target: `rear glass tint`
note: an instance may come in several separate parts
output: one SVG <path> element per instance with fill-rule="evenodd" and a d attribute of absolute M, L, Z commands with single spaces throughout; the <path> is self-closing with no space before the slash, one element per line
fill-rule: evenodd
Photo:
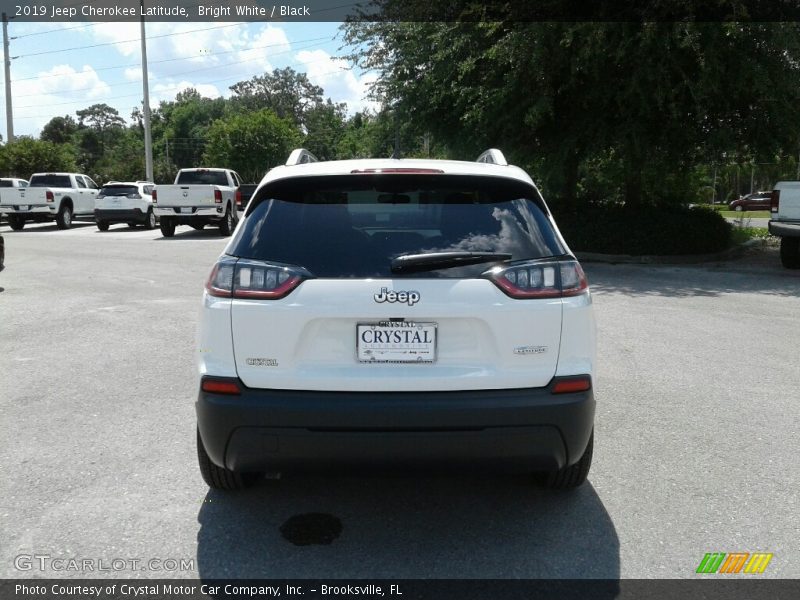
<path fill-rule="evenodd" d="M 13 182 L 13 181 L 4 180 L 0 180 L 0 187 L 14 187 Z"/>
<path fill-rule="evenodd" d="M 177 184 L 188 185 L 211 185 L 228 186 L 228 181 L 225 172 L 219 171 L 214 171 L 203 170 L 199 171 L 181 172 L 177 180 Z"/>
<path fill-rule="evenodd" d="M 300 266 L 319 277 L 398 277 L 391 270 L 391 260 L 401 255 L 449 252 L 486 252 L 510 254 L 512 261 L 563 255 L 565 251 L 552 228 L 535 188 L 512 181 L 472 177 L 388 175 L 378 176 L 352 175 L 343 177 L 321 177 L 287 181 L 259 194 L 245 221 L 232 242 L 229 253 L 236 256 Z M 491 267 L 492 262 L 414 273 L 413 277 L 474 277 Z"/>
<path fill-rule="evenodd" d="M 125 196 L 129 194 L 139 194 L 137 186 L 112 185 L 110 186 L 104 186 L 100 191 L 100 195 L 111 196 Z"/>
<path fill-rule="evenodd" d="M 35 175 L 31 177 L 28 187 L 44 187 L 67 188 L 73 187 L 72 186 L 69 175 Z"/>

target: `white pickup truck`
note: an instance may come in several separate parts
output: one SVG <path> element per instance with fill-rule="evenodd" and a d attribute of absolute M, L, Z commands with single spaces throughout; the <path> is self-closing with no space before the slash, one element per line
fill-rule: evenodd
<path fill-rule="evenodd" d="M 59 229 L 70 229 L 73 219 L 94 221 L 94 208 L 98 187 L 92 179 L 85 175 L 73 173 L 36 173 L 31 176 L 27 188 L 15 188 L 5 189 L 0 192 L 0 212 L 6 212 L 10 227 L 16 231 L 23 229 L 27 221 L 41 222 L 55 219 Z"/>
<path fill-rule="evenodd" d="M 770 234 L 781 237 L 780 255 L 782 264 L 785 268 L 794 269 L 800 269 L 800 181 L 783 181 L 776 183 L 772 192 L 770 208 L 771 216 L 768 226 Z"/>
<path fill-rule="evenodd" d="M 241 184 L 241 179 L 237 173 L 229 169 L 209 168 L 180 169 L 176 177 L 174 185 L 157 186 L 152 193 L 155 214 L 159 217 L 161 233 L 166 237 L 173 236 L 177 225 L 187 224 L 200 231 L 207 224 L 218 224 L 221 234 L 227 236 L 232 233 L 238 220 L 237 201 L 238 188 Z"/>

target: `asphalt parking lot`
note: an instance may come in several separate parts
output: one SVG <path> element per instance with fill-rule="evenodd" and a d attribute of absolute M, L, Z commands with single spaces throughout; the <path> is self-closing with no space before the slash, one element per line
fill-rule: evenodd
<path fill-rule="evenodd" d="M 540 491 L 525 478 L 483 474 L 334 476 L 304 475 L 264 481 L 251 491 L 229 494 L 208 491 L 198 473 L 194 443 L 194 333 L 203 281 L 226 242 L 215 229 L 199 232 L 181 226 L 173 239 L 163 239 L 159 232 L 115 226 L 107 234 L 86 223 L 64 232 L 48 225 L 28 225 L 22 233 L 0 227 L 6 241 L 6 269 L 0 276 L 0 424 L 0 577 L 97 576 L 96 572 L 20 570 L 14 558 L 24 555 L 111 560 L 192 559 L 194 568 L 175 572 L 120 570 L 115 576 L 239 577 L 536 578 L 690 578 L 706 552 L 770 552 L 775 555 L 762 577 L 800 578 L 800 503 L 797 492 L 800 470 L 796 455 L 800 418 L 800 273 L 781 269 L 774 248 L 734 262 L 690 266 L 584 265 L 594 290 L 599 348 L 595 460 L 588 484 L 572 494 Z M 342 532 L 328 544 L 294 545 L 280 531 L 290 518 L 318 512 L 338 518 Z"/>

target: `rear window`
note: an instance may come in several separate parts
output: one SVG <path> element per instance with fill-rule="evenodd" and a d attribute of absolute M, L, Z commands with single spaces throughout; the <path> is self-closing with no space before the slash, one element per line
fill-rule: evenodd
<path fill-rule="evenodd" d="M 563 255 L 565 250 L 553 230 L 540 197 L 534 188 L 514 181 L 460 176 L 352 175 L 288 180 L 261 191 L 249 209 L 245 221 L 232 242 L 229 253 L 236 256 L 304 267 L 317 277 L 398 277 L 391 270 L 391 260 L 401 255 L 452 252 L 485 252 L 511 254 L 509 261 L 526 260 Z M 414 273 L 412 277 L 475 277 L 500 260 L 473 265 L 452 267 Z"/>
<path fill-rule="evenodd" d="M 139 194 L 137 186 L 113 185 L 108 185 L 102 187 L 100 191 L 100 195 L 111 196 L 126 196 L 130 194 Z"/>
<path fill-rule="evenodd" d="M 227 186 L 229 182 L 224 171 L 217 171 L 201 170 L 199 171 L 189 171 L 180 173 L 177 180 L 177 184 L 188 185 L 212 185 Z"/>
<path fill-rule="evenodd" d="M 14 187 L 13 182 L 14 181 L 4 180 L 0 180 L 0 187 Z"/>
<path fill-rule="evenodd" d="M 48 174 L 46 175 L 36 175 L 32 176 L 29 183 L 29 187 L 46 187 L 65 188 L 69 188 L 72 186 L 69 175 L 60 175 Z"/>

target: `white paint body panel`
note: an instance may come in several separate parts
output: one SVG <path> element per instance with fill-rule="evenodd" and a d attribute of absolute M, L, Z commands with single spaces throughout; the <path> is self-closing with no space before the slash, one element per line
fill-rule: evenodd
<path fill-rule="evenodd" d="M 772 215 L 773 219 L 779 221 L 800 221 L 800 181 L 783 181 L 777 183 L 774 189 L 780 190 L 779 209 L 777 215 Z"/>
<path fill-rule="evenodd" d="M 256 388 L 322 391 L 437 391 L 529 388 L 546 386 L 555 375 L 595 375 L 595 323 L 589 290 L 577 297 L 549 299 L 511 299 L 488 279 L 392 278 L 386 279 L 310 279 L 280 300 L 217 299 L 204 294 L 198 337 L 200 375 L 238 376 L 246 386 Z M 437 323 L 437 360 L 431 364 L 370 364 L 358 362 L 356 352 L 356 324 L 383 321 L 393 318 Z M 275 167 L 264 177 L 258 189 L 282 178 L 349 174 L 355 170 L 403 168 L 440 169 L 446 173 L 517 179 L 536 189 L 528 174 L 514 166 L 453 161 L 377 159 L 327 162 Z M 377 303 L 372 297 L 384 287 L 396 291 L 417 291 L 421 298 L 415 305 Z M 515 353 L 519 347 L 546 347 L 542 353 Z M 556 235 L 561 236 L 551 218 Z"/>

